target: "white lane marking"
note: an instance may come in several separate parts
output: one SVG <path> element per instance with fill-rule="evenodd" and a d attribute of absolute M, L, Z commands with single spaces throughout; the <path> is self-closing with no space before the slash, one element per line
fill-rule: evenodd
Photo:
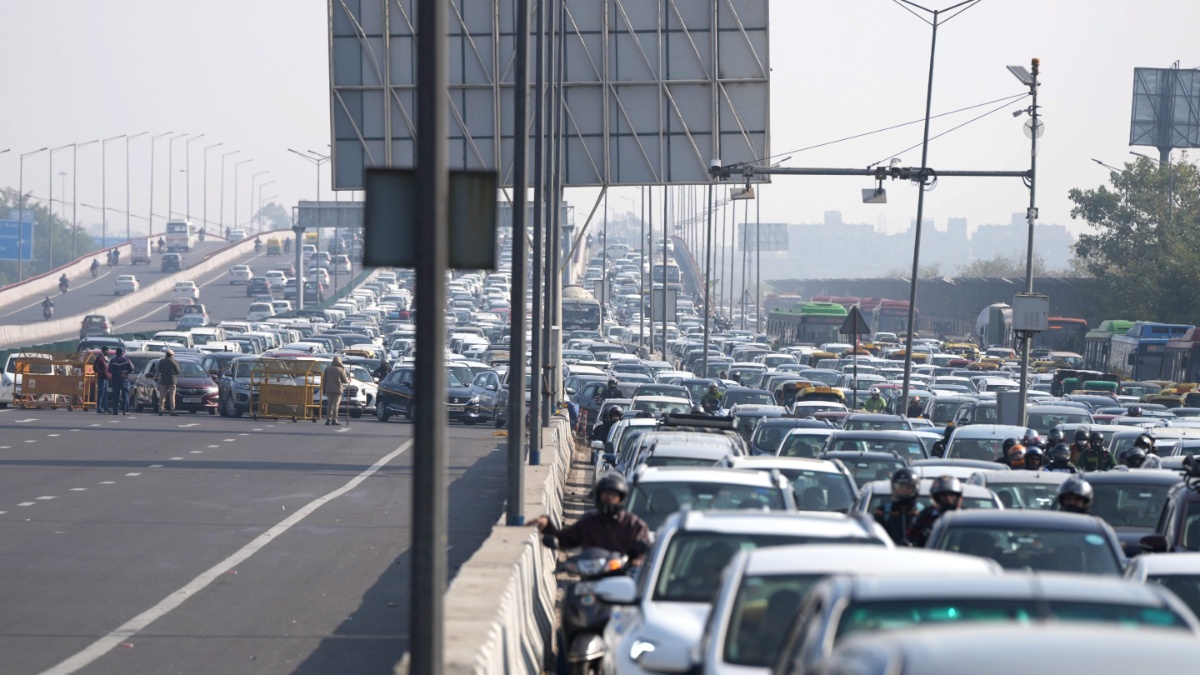
<path fill-rule="evenodd" d="M 100 423 L 90 424 L 91 427 L 100 427 L 103 425 Z"/>
<path fill-rule="evenodd" d="M 352 490 L 411 447 L 411 439 L 378 460 L 370 467 L 339 488 L 310 502 L 235 552 L 156 604 L 64 661 L 43 672 L 43 675 L 70 675 L 89 665 L 175 609 L 241 563 L 246 561 L 272 541 L 276 540 L 322 506 Z"/>
<path fill-rule="evenodd" d="M 88 490 L 88 488 L 78 487 L 76 488 L 70 488 L 70 491 L 84 491 Z"/>
<path fill-rule="evenodd" d="M 35 443 L 38 441 L 34 440 L 26 440 L 23 442 L 28 443 Z"/>
<path fill-rule="evenodd" d="M 337 432 L 340 433 L 344 432 L 349 431 L 349 430 L 348 426 L 347 428 L 338 429 Z"/>
<path fill-rule="evenodd" d="M 201 450 L 194 450 L 189 453 L 190 454 L 201 454 L 204 452 Z"/>
<path fill-rule="evenodd" d="M 172 457 L 171 456 L 170 461 L 181 461 L 185 458 L 181 457 Z"/>
<path fill-rule="evenodd" d="M 226 438 L 228 439 L 223 439 L 223 442 L 233 442 L 237 439 L 230 438 Z"/>
<path fill-rule="evenodd" d="M 36 502 L 24 502 L 17 504 L 17 506 L 22 507 L 26 507 L 31 506 L 36 504 Z"/>
<path fill-rule="evenodd" d="M 98 484 L 107 485 L 111 485 L 115 484 L 115 481 L 102 481 Z"/>
<path fill-rule="evenodd" d="M 73 429 L 69 429 L 68 431 L 72 432 L 76 432 L 81 431 L 81 429 L 75 428 Z"/>
<path fill-rule="evenodd" d="M 141 473 L 133 472 L 135 473 L 128 473 L 124 475 L 127 477 L 136 477 L 141 475 Z"/>
<path fill-rule="evenodd" d="M 55 499 L 57 497 L 53 496 L 42 496 L 35 498 L 38 500 L 46 501 Z"/>
<path fill-rule="evenodd" d="M 263 429 L 261 428 L 254 428 L 253 431 L 263 431 Z"/>
<path fill-rule="evenodd" d="M 11 447 L 12 446 L 4 445 L 2 446 L 0 446 L 0 449 L 10 449 Z"/>
<path fill-rule="evenodd" d="M 250 434 L 246 433 L 240 433 L 237 435 L 242 436 L 247 436 Z"/>
<path fill-rule="evenodd" d="M 217 445 L 208 445 L 208 448 L 218 448 L 221 446 Z"/>
<path fill-rule="evenodd" d="M 201 426 L 197 423 L 190 423 L 186 424 L 182 424 L 176 426 L 183 428 L 199 426 Z"/>
<path fill-rule="evenodd" d="M 158 464 L 154 464 L 156 465 L 149 465 L 148 469 L 149 468 L 161 468 L 165 465 Z"/>
<path fill-rule="evenodd" d="M 8 512 L 6 511 L 0 511 L 0 515 L 6 514 Z"/>
<path fill-rule="evenodd" d="M 51 437 L 51 438 L 60 436 L 60 434 L 47 434 L 47 437 Z"/>
<path fill-rule="evenodd" d="M 19 424 L 22 423 L 26 423 L 34 421 L 38 421 L 38 418 L 26 418 L 28 419 L 14 420 L 14 422 Z"/>

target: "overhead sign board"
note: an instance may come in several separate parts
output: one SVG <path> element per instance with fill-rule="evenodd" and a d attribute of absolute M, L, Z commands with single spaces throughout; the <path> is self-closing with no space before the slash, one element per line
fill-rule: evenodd
<path fill-rule="evenodd" d="M 768 0 L 564 0 L 563 168 L 566 186 L 693 184 L 708 183 L 709 161 L 758 162 L 769 156 L 769 95 Z M 364 189 L 366 169 L 415 166 L 416 101 L 415 0 L 341 0 L 330 3 L 329 26 L 333 179 L 334 189 Z M 502 187 L 512 183 L 515 0 L 461 0 L 448 14 L 448 156 L 450 169 L 498 171 Z M 551 15 L 557 3 L 547 3 Z"/>
<path fill-rule="evenodd" d="M 1200 71 L 1171 68 L 1135 68 L 1131 118 L 1130 145 L 1152 146 L 1160 149 L 1200 147 Z"/>
<path fill-rule="evenodd" d="M 363 227 L 363 202 L 299 201 L 297 208 L 297 224 L 305 229 L 324 228 L 352 228 L 357 229 Z"/>
<path fill-rule="evenodd" d="M 19 259 L 27 262 L 32 260 L 33 240 L 33 222 L 26 221 L 22 222 L 14 220 L 0 220 L 0 260 L 10 260 L 15 261 Z"/>

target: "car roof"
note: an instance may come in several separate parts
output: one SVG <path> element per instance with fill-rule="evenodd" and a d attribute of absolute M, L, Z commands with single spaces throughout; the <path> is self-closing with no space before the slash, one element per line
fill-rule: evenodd
<path fill-rule="evenodd" d="M 1085 479 L 1092 485 L 1126 484 L 1139 485 L 1155 485 L 1170 486 L 1184 481 L 1183 477 L 1179 472 L 1162 469 L 1140 469 L 1135 471 L 1121 470 L 1090 472 Z"/>
<path fill-rule="evenodd" d="M 831 428 L 823 422 L 810 418 L 777 417 L 779 418 L 767 418 L 762 420 L 759 424 L 760 428 L 765 427 L 776 426 L 796 428 Z"/>
<path fill-rule="evenodd" d="M 847 418 L 848 422 L 851 418 L 855 421 L 863 420 L 870 421 L 886 421 L 901 420 L 905 419 L 903 415 L 893 414 L 869 413 L 853 413 Z"/>
<path fill-rule="evenodd" d="M 787 457 L 761 455 L 759 456 L 743 456 L 730 458 L 730 467 L 734 468 L 763 470 L 772 468 L 804 470 L 829 473 L 843 473 L 833 461 L 813 458 Z"/>
<path fill-rule="evenodd" d="M 969 527 L 1016 528 L 1033 528 L 1088 532 L 1100 532 L 1104 530 L 1104 522 L 1097 517 L 1059 511 L 1027 510 L 986 510 L 976 509 L 957 511 L 945 514 L 941 520 L 948 526 Z"/>
<path fill-rule="evenodd" d="M 1004 470 L 996 469 L 978 471 L 973 475 L 980 476 L 979 480 L 985 485 L 993 485 L 1047 483 L 1057 485 L 1062 483 L 1073 475 L 1065 472 L 1045 471 Z"/>
<path fill-rule="evenodd" d="M 634 484 L 650 483 L 683 482 L 733 484 L 766 487 L 775 487 L 767 473 L 749 470 L 738 470 L 721 467 L 643 467 L 635 476 Z"/>
<path fill-rule="evenodd" d="M 1182 552 L 1178 553 L 1163 553 L 1157 554 L 1145 553 L 1138 556 L 1135 560 L 1147 575 L 1200 575 L 1200 553 L 1192 552 Z"/>
<path fill-rule="evenodd" d="M 951 438 L 952 442 L 960 438 L 1021 438 L 1027 433 L 1032 435 L 1034 431 L 1025 427 L 1010 425 L 972 424 L 956 428 Z"/>
<path fill-rule="evenodd" d="M 969 483 L 962 484 L 964 498 L 972 498 L 996 500 L 995 494 L 989 488 Z M 868 491 L 873 495 L 891 495 L 891 482 L 887 480 L 876 480 L 868 482 L 861 486 L 861 490 L 865 495 Z M 929 495 L 934 477 L 920 477 L 919 484 L 919 495 Z M 972 514 L 981 510 L 971 510 Z M 983 512 L 991 512 L 990 508 Z"/>
<path fill-rule="evenodd" d="M 835 433 L 836 439 L 884 439 L 907 440 L 919 440 L 919 437 L 912 430 L 856 430 L 836 429 Z"/>
<path fill-rule="evenodd" d="M 1062 601 L 1075 600 L 1141 605 L 1163 606 L 1163 597 L 1143 584 L 1104 576 L 1058 573 L 1039 573 L 1035 574 L 1004 574 L 983 578 L 963 578 L 943 579 L 935 574 L 919 574 L 911 576 L 860 576 L 849 579 L 845 582 L 855 600 L 887 600 L 986 597 L 1027 598 L 1043 598 Z"/>
<path fill-rule="evenodd" d="M 838 451 L 830 451 L 821 453 L 820 458 L 840 459 L 851 460 L 851 461 L 864 459 L 883 460 L 893 463 L 897 461 L 903 464 L 907 464 L 904 459 L 894 454 L 875 451 L 864 451 L 840 450 Z"/>
<path fill-rule="evenodd" d="M 958 553 L 923 549 L 874 547 L 850 544 L 807 544 L 760 548 L 746 552 L 748 559 L 744 571 L 744 575 L 766 575 L 820 573 L 888 575 L 898 574 L 941 573 L 1002 574 L 1002 568 L 992 560 Z"/>
<path fill-rule="evenodd" d="M 825 538 L 859 536 L 866 535 L 873 539 L 873 522 L 868 518 L 825 512 L 802 512 L 734 510 L 695 510 L 685 509 L 670 516 L 664 524 L 664 529 L 670 527 L 688 531 L 703 531 L 733 533 L 753 532 L 760 534 L 802 534 Z"/>

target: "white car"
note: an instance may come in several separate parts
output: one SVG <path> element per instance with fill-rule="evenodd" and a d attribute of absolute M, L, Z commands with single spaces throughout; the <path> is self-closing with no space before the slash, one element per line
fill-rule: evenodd
<path fill-rule="evenodd" d="M 340 273 L 344 274 L 348 274 L 352 273 L 352 264 L 348 256 L 344 254 L 340 254 L 335 256 L 332 262 L 333 267 Z"/>
<path fill-rule="evenodd" d="M 249 321 L 262 321 L 274 317 L 275 313 L 271 303 L 265 302 L 256 302 L 251 304 L 246 318 Z"/>
<path fill-rule="evenodd" d="M 229 234 L 228 240 L 229 242 L 244 240 L 248 236 L 246 231 L 242 229 L 232 229 Z"/>
<path fill-rule="evenodd" d="M 278 315 L 291 312 L 293 308 L 290 301 L 284 300 L 273 300 L 271 304 L 277 316 Z"/>
<path fill-rule="evenodd" d="M 198 287 L 194 281 L 181 281 L 176 283 L 173 288 L 173 297 L 178 298 L 190 298 L 195 301 L 198 301 L 200 296 Z"/>
<path fill-rule="evenodd" d="M 114 286 L 114 295 L 120 295 L 134 293 L 140 290 L 140 284 L 135 275 L 121 275 L 117 277 Z"/>
<path fill-rule="evenodd" d="M 330 283 L 330 276 L 327 270 L 323 268 L 314 268 L 308 272 L 307 281 L 318 281 L 323 287 L 328 287 Z"/>
<path fill-rule="evenodd" d="M 252 269 L 246 265 L 235 265 L 229 269 L 229 285 L 248 284 L 253 274 Z"/>
<path fill-rule="evenodd" d="M 273 289 L 281 289 L 287 283 L 287 277 L 285 273 L 280 270 L 269 270 L 264 275 L 271 284 Z"/>

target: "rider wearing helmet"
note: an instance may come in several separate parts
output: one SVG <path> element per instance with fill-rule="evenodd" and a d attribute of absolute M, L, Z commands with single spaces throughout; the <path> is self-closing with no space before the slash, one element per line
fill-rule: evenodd
<path fill-rule="evenodd" d="M 1128 417 L 1139 417 L 1143 416 L 1143 409 L 1137 405 L 1133 405 L 1128 408 Z"/>
<path fill-rule="evenodd" d="M 1064 439 L 1061 428 L 1055 428 L 1050 430 L 1047 440 L 1046 449 L 1052 450 L 1054 447 L 1063 442 Z"/>
<path fill-rule="evenodd" d="M 1141 468 L 1161 468 L 1154 437 L 1148 433 L 1143 433 L 1134 441 L 1134 447 L 1140 448 L 1144 450 L 1146 454 L 1145 461 Z"/>
<path fill-rule="evenodd" d="M 1025 447 L 1019 444 L 1015 444 L 1008 449 L 1004 458 L 1000 461 L 1008 466 L 1013 470 L 1020 470 L 1025 468 L 1025 463 L 1026 451 Z"/>
<path fill-rule="evenodd" d="M 943 438 L 933 444 L 931 451 L 931 455 L 934 457 L 944 457 L 946 447 L 949 443 L 955 427 L 951 424 L 946 427 L 943 432 Z"/>
<path fill-rule="evenodd" d="M 1081 472 L 1106 471 L 1114 468 L 1115 462 L 1111 453 L 1105 448 L 1103 436 L 1098 432 L 1092 432 L 1087 438 L 1087 443 L 1085 449 L 1080 455 L 1076 463 Z"/>
<path fill-rule="evenodd" d="M 1074 440 L 1069 446 L 1071 453 L 1071 463 L 1080 466 L 1081 457 L 1088 448 L 1088 430 L 1079 427 L 1074 433 Z"/>
<path fill-rule="evenodd" d="M 622 398 L 623 395 L 618 386 L 618 381 L 614 378 L 610 378 L 607 382 L 606 389 L 600 393 L 600 397 L 602 400 L 606 400 L 610 398 Z"/>
<path fill-rule="evenodd" d="M 650 548 L 651 534 L 645 522 L 625 509 L 628 498 L 629 488 L 624 476 L 617 472 L 611 471 L 600 478 L 593 490 L 596 510 L 588 512 L 572 525 L 560 530 L 552 523 L 549 515 L 541 515 L 533 523 L 543 535 L 543 543 L 553 548 L 597 547 L 628 555 L 632 566 L 640 565 L 642 557 Z"/>
<path fill-rule="evenodd" d="M 1068 479 L 1061 484 L 1057 493 L 1057 510 L 1082 514 L 1089 514 L 1094 497 L 1093 487 L 1084 478 L 1073 477 Z"/>
<path fill-rule="evenodd" d="M 1074 474 L 1078 472 L 1077 468 L 1070 462 L 1070 449 L 1064 443 L 1058 443 L 1051 451 L 1049 455 L 1050 459 L 1050 463 L 1045 467 L 1047 471 L 1061 472 Z"/>
<path fill-rule="evenodd" d="M 1143 469 L 1147 459 L 1147 451 L 1143 448 L 1136 445 L 1120 453 L 1120 464 L 1131 469 Z"/>
<path fill-rule="evenodd" d="M 595 441 L 599 441 L 607 443 L 611 430 L 615 423 L 622 419 L 624 411 L 620 406 L 614 406 L 607 411 L 606 418 L 600 423 L 593 428 L 590 440 Z"/>
<path fill-rule="evenodd" d="M 865 410 L 870 413 L 883 413 L 886 408 L 886 403 L 882 397 L 879 388 L 871 388 L 870 395 L 864 405 Z"/>
<path fill-rule="evenodd" d="M 1031 445 L 1026 449 L 1024 459 L 1024 469 L 1034 471 L 1040 470 L 1043 467 L 1044 455 L 1041 449 L 1036 445 Z"/>
<path fill-rule="evenodd" d="M 719 410 L 722 397 L 718 384 L 714 381 L 709 385 L 708 389 L 701 400 L 701 405 L 704 411 L 708 413 L 714 413 Z"/>
<path fill-rule="evenodd" d="M 913 534 L 914 544 L 923 547 L 927 541 L 937 519 L 946 512 L 961 509 L 963 487 L 959 479 L 951 476 L 942 476 L 934 479 L 930 490 L 932 503 L 921 512 L 917 519 Z"/>
<path fill-rule="evenodd" d="M 919 537 L 915 528 L 918 515 L 917 500 L 919 493 L 919 479 L 910 468 L 901 468 L 894 473 L 891 479 L 891 500 L 883 503 L 874 513 L 874 518 L 887 532 L 897 546 L 918 546 Z"/>

